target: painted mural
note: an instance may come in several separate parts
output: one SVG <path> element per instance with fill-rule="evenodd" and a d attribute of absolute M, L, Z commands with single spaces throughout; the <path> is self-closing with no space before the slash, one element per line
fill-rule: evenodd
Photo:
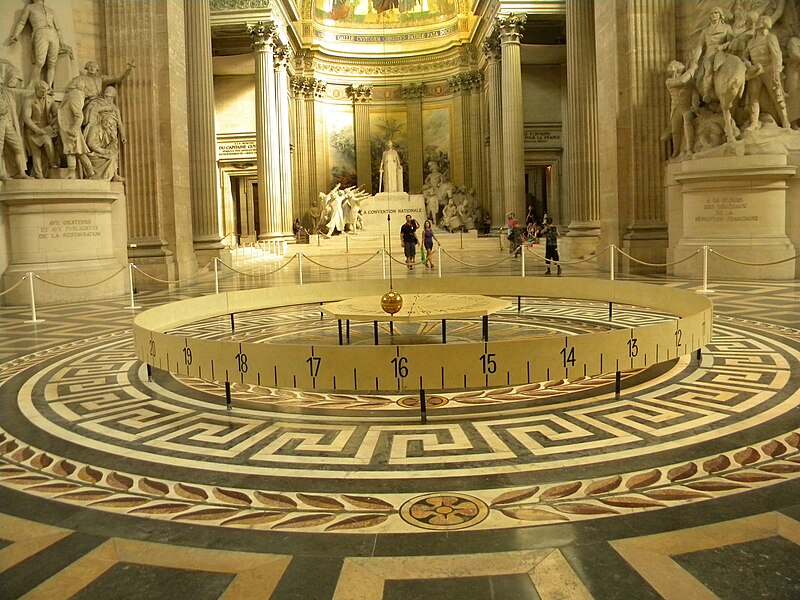
<path fill-rule="evenodd" d="M 456 16 L 456 7 L 455 0 L 314 0 L 313 16 L 317 22 L 329 26 L 351 28 L 355 26 L 362 27 L 416 27 L 424 25 L 441 23 Z"/>
<path fill-rule="evenodd" d="M 357 185 L 355 141 L 352 109 L 343 109 L 339 111 L 334 111 L 326 114 L 326 130 L 328 154 L 327 161 L 330 177 L 328 190 L 340 183 L 342 188 Z"/>
<path fill-rule="evenodd" d="M 423 109 L 422 116 L 423 144 L 423 155 L 424 159 L 423 170 L 423 177 L 427 178 L 431 170 L 431 163 L 435 162 L 446 181 L 451 180 L 450 169 L 451 137 L 450 107 L 446 106 L 431 106 Z"/>
<path fill-rule="evenodd" d="M 403 167 L 404 190 L 408 191 L 408 151 L 407 128 L 407 117 L 405 109 L 379 111 L 370 115 L 370 148 L 372 171 L 373 175 L 372 188 L 375 193 L 380 189 L 380 176 L 379 169 L 382 155 L 388 141 L 392 141 L 394 146 L 398 153 Z"/>

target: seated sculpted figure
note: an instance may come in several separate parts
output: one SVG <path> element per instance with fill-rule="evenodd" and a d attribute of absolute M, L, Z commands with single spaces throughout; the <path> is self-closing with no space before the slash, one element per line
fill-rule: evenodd
<path fill-rule="evenodd" d="M 115 115 L 111 112 L 104 112 L 101 117 L 86 128 L 86 143 L 90 151 L 89 158 L 95 172 L 95 178 L 109 181 L 120 182 L 125 180 L 118 175 L 119 159 L 119 146 L 118 129 Z"/>
<path fill-rule="evenodd" d="M 458 210 L 451 197 L 443 209 L 442 222 L 442 228 L 451 232 L 458 230 L 463 226 L 462 222 L 458 214 Z"/>

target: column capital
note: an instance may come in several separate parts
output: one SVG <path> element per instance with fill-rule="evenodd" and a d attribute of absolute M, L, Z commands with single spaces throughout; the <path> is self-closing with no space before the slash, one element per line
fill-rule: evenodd
<path fill-rule="evenodd" d="M 273 60 L 275 69 L 285 69 L 290 58 L 291 54 L 290 48 L 287 46 L 275 46 L 274 49 Z"/>
<path fill-rule="evenodd" d="M 483 50 L 487 58 L 490 63 L 499 62 L 501 58 L 501 44 L 499 36 L 495 37 L 494 36 L 486 39 L 483 44 Z"/>
<path fill-rule="evenodd" d="M 277 30 L 277 28 L 272 21 L 267 21 L 265 22 L 259 21 L 253 25 L 247 25 L 248 32 L 251 38 L 253 49 L 258 52 L 266 50 L 266 45 L 272 43 Z"/>
<path fill-rule="evenodd" d="M 483 75 L 478 71 L 470 71 L 472 72 L 458 74 L 448 79 L 448 83 L 452 91 L 457 92 L 469 92 L 473 90 L 479 90 L 483 81 Z"/>
<path fill-rule="evenodd" d="M 527 15 L 523 13 L 503 15 L 496 17 L 496 25 L 499 30 L 501 44 L 514 43 L 519 43 L 522 36 L 522 31 L 527 19 Z"/>
<path fill-rule="evenodd" d="M 401 86 L 400 91 L 404 99 L 408 101 L 411 100 L 421 100 L 424 94 L 424 88 L 423 84 L 419 83 L 412 83 L 404 86 Z"/>
<path fill-rule="evenodd" d="M 352 100 L 354 104 L 359 103 L 365 103 L 372 100 L 373 89 L 373 85 L 357 85 L 359 86 L 348 85 L 346 88 L 346 92 L 348 96 Z"/>

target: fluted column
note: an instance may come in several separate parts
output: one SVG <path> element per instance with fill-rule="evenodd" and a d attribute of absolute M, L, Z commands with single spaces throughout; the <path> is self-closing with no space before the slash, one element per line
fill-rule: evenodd
<path fill-rule="evenodd" d="M 409 194 L 420 194 L 423 183 L 423 163 L 424 159 L 423 152 L 422 109 L 422 99 L 425 87 L 421 84 L 409 84 L 401 88 L 401 93 L 406 101 L 408 136 L 408 154 Z"/>
<path fill-rule="evenodd" d="M 124 0 L 105 0 L 103 4 L 104 29 L 108 32 L 104 72 L 115 74 L 123 71 L 129 59 L 136 59 L 136 69 L 119 87 L 120 110 L 127 125 L 127 140 L 122 153 L 122 171 L 126 176 L 125 190 L 127 201 L 130 256 L 142 270 L 163 279 L 186 279 L 196 274 L 197 263 L 192 242 L 192 204 L 188 174 L 190 165 L 187 105 L 185 9 L 183 1 L 144 0 L 134 3 Z M 143 286 L 150 285 L 148 280 L 139 282 Z"/>
<path fill-rule="evenodd" d="M 577 251 L 578 255 L 593 247 L 600 232 L 600 198 L 598 178 L 598 126 L 597 87 L 594 18 L 594 0 L 567 0 L 567 84 L 567 101 L 568 107 L 566 132 L 568 153 L 566 174 L 568 178 L 570 213 L 569 236 L 588 238 L 586 247 Z"/>
<path fill-rule="evenodd" d="M 488 206 L 494 223 L 502 223 L 504 219 L 502 172 L 503 158 L 502 129 L 501 54 L 499 37 L 488 38 L 484 45 L 484 51 L 487 57 L 487 66 L 485 71 L 489 134 L 489 143 L 487 155 L 489 182 L 489 192 Z"/>
<path fill-rule="evenodd" d="M 303 220 L 305 226 L 308 226 L 306 216 L 309 212 L 310 206 L 308 195 L 309 187 L 309 171 L 308 162 L 309 156 L 306 150 L 308 144 L 306 128 L 306 110 L 303 90 L 306 77 L 298 76 L 292 76 L 289 82 L 289 87 L 294 106 L 292 126 L 292 136 L 295 146 L 292 168 L 293 172 L 293 212 Z"/>
<path fill-rule="evenodd" d="M 279 172 L 281 229 L 285 237 L 294 239 L 292 232 L 293 215 L 292 206 L 291 146 L 289 132 L 290 113 L 289 100 L 289 86 L 287 68 L 287 64 L 289 57 L 289 48 L 282 46 L 274 49 L 274 59 L 276 90 L 276 107 L 278 155 L 279 163 L 278 168 Z"/>
<path fill-rule="evenodd" d="M 277 124 L 276 89 L 273 64 L 274 60 L 273 43 L 275 27 L 272 22 L 260 22 L 249 28 L 255 55 L 256 95 L 256 151 L 258 175 L 258 196 L 259 228 L 258 239 L 263 240 L 283 238 L 282 218 L 281 214 L 280 165 Z"/>
<path fill-rule="evenodd" d="M 219 256 L 219 250 L 223 248 L 220 227 L 219 199 L 216 187 L 216 161 L 213 84 L 213 73 L 211 57 L 210 13 L 209 3 L 184 0 L 186 19 L 187 96 L 188 102 L 189 144 L 193 158 L 189 170 L 191 185 L 193 236 L 195 252 L 202 252 L 203 256 L 198 256 L 198 262 L 204 263 L 215 256 Z"/>
<path fill-rule="evenodd" d="M 451 181 L 457 185 L 464 185 L 468 159 L 465 155 L 464 148 L 464 141 L 467 135 L 465 129 L 469 130 L 470 124 L 466 119 L 464 108 L 464 82 L 461 75 L 456 75 L 447 81 L 453 94 L 452 115 L 453 123 L 459 124 L 452 131 L 452 143 L 450 161 L 450 173 Z"/>
<path fill-rule="evenodd" d="M 497 18 L 497 25 L 500 32 L 502 69 L 503 154 L 503 194 L 504 212 L 515 210 L 522 210 L 525 205 L 524 190 L 524 143 L 520 43 L 521 31 L 527 18 L 524 14 L 514 14 Z"/>
<path fill-rule="evenodd" d="M 470 166 L 470 171 L 467 175 L 465 185 L 472 188 L 478 195 L 482 192 L 482 172 L 481 168 L 482 160 L 481 111 L 480 93 L 483 85 L 483 77 L 480 72 L 476 71 L 469 74 L 469 110 L 470 132 L 469 140 Z"/>
<path fill-rule="evenodd" d="M 369 193 L 376 193 L 382 190 L 373 189 L 372 183 L 369 118 L 369 103 L 372 98 L 373 89 L 371 85 L 351 86 L 346 87 L 346 92 L 353 102 L 354 118 L 354 130 L 356 150 L 356 163 L 357 183 Z"/>

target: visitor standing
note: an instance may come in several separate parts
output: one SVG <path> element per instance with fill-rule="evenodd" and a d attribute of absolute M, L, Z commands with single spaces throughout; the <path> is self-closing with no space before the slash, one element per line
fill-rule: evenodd
<path fill-rule="evenodd" d="M 423 235 L 423 246 L 424 250 L 423 254 L 423 258 L 425 262 L 425 267 L 433 269 L 436 266 L 432 263 L 433 245 L 434 239 L 439 246 L 440 244 L 439 240 L 436 237 L 432 229 L 432 223 L 429 219 L 424 222 Z"/>
<path fill-rule="evenodd" d="M 557 273 L 559 276 L 562 271 L 561 265 L 557 263 L 560 261 L 558 250 L 558 241 L 559 233 L 557 228 L 553 223 L 553 217 L 547 217 L 546 222 L 539 234 L 540 237 L 545 237 L 545 260 L 547 267 L 545 275 L 551 274 L 550 263 L 551 260 L 556 263 Z"/>
<path fill-rule="evenodd" d="M 412 270 L 414 265 L 416 253 L 416 245 L 419 243 L 415 232 L 419 226 L 410 214 L 405 217 L 406 221 L 402 226 L 400 232 L 402 245 L 403 245 L 406 262 L 408 269 Z"/>

